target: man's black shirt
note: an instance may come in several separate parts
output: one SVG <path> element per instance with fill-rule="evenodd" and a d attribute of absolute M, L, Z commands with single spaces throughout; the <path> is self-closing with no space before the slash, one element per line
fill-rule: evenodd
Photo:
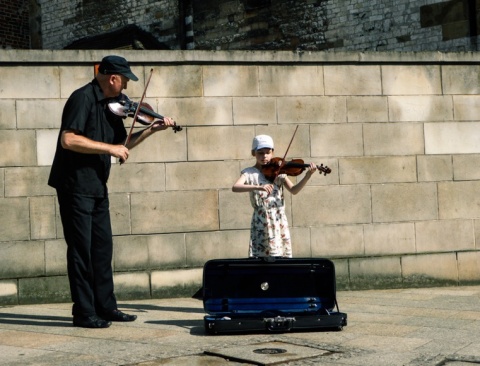
<path fill-rule="evenodd" d="M 49 185 L 64 193 L 69 193 L 95 197 L 105 197 L 107 193 L 106 184 L 109 176 L 111 165 L 111 157 L 107 154 L 91 154 L 79 153 L 65 149 L 61 145 L 61 133 L 66 130 L 72 130 L 92 140 L 113 144 L 122 144 L 125 140 L 127 135 L 122 118 L 113 114 L 108 107 L 109 98 L 105 98 L 96 78 L 93 81 L 72 93 L 63 110 L 61 127 L 57 143 L 57 147 L 48 182 Z"/>

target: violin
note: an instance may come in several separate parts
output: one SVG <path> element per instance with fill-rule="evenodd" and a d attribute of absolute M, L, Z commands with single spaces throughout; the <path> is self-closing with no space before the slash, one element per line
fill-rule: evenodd
<path fill-rule="evenodd" d="M 116 101 L 108 104 L 110 111 L 119 116 L 124 117 L 134 117 L 138 107 L 139 109 L 137 115 L 136 121 L 144 125 L 150 125 L 156 120 L 163 120 L 165 118 L 161 115 L 154 112 L 152 107 L 147 103 L 141 102 L 139 107 L 139 103 L 132 102 L 125 94 L 121 94 Z M 182 127 L 175 124 L 172 128 L 176 134 L 177 131 L 182 131 Z"/>
<path fill-rule="evenodd" d="M 262 166 L 262 172 L 268 180 L 273 182 L 279 174 L 285 174 L 289 176 L 297 176 L 301 174 L 304 170 L 310 166 L 310 164 L 305 164 L 302 159 L 293 159 L 284 163 L 284 159 L 277 157 L 273 157 L 268 164 Z M 317 166 L 317 170 L 318 168 L 320 174 L 326 175 L 332 172 L 330 168 L 322 164 Z"/>

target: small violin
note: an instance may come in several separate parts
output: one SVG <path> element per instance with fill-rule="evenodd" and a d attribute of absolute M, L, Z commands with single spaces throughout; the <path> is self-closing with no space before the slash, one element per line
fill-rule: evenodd
<path fill-rule="evenodd" d="M 277 157 L 271 159 L 269 163 L 263 166 L 262 167 L 262 172 L 266 178 L 270 181 L 274 181 L 276 177 L 280 174 L 285 174 L 289 176 L 297 176 L 301 174 L 304 170 L 310 166 L 310 164 L 305 164 L 302 159 L 293 159 L 283 164 L 284 159 Z M 330 168 L 322 164 L 317 166 L 317 170 L 318 168 L 320 174 L 326 175 L 332 172 Z"/>
<path fill-rule="evenodd" d="M 115 114 L 122 117 L 134 117 L 136 111 L 138 107 L 138 103 L 132 102 L 125 94 L 121 94 L 117 101 L 108 104 L 109 109 Z M 164 117 L 161 115 L 154 112 L 152 107 L 148 103 L 142 102 L 137 116 L 137 121 L 144 125 L 151 125 L 156 119 L 163 121 Z M 182 127 L 175 124 L 172 127 L 175 133 L 182 130 Z"/>

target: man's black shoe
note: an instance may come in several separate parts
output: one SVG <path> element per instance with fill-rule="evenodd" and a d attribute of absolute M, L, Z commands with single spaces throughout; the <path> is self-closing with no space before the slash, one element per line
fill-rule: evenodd
<path fill-rule="evenodd" d="M 102 314 L 102 318 L 108 321 L 126 322 L 130 322 L 136 320 L 137 316 L 135 315 L 131 315 L 124 313 L 119 310 L 114 310 L 109 313 L 105 314 Z"/>
<path fill-rule="evenodd" d="M 96 315 L 92 315 L 94 316 L 86 317 L 74 316 L 73 319 L 73 325 L 77 327 L 90 328 L 108 328 L 111 324 L 111 322 L 100 318 Z"/>

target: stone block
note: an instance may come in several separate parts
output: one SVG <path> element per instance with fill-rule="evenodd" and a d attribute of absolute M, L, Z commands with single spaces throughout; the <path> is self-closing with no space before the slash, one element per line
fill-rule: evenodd
<path fill-rule="evenodd" d="M 186 233 L 186 249 L 187 265 L 190 267 L 199 266 L 203 266 L 205 262 L 211 259 L 234 258 L 244 258 L 248 257 L 249 242 L 250 234 L 249 230 L 231 230 L 227 231 L 220 231 Z"/>
<path fill-rule="evenodd" d="M 45 240 L 45 271 L 47 276 L 66 275 L 67 273 L 67 258 L 66 260 L 67 246 L 65 240 L 61 239 L 56 240 Z"/>
<path fill-rule="evenodd" d="M 349 260 L 347 259 L 332 259 L 332 263 L 333 262 L 335 267 L 336 283 L 336 290 L 344 291 L 345 290 L 349 290 L 350 288 L 349 273 Z"/>
<path fill-rule="evenodd" d="M 109 192 L 113 193 L 124 192 L 146 192 L 165 191 L 165 164 L 161 163 L 134 163 L 128 162 L 124 164 L 113 164 L 108 183 Z"/>
<path fill-rule="evenodd" d="M 373 223 L 385 223 L 399 221 L 426 220 L 436 220 L 438 215 L 437 192 L 436 183 L 401 183 L 397 184 L 373 185 L 371 188 L 372 201 L 371 199 Z"/>
<path fill-rule="evenodd" d="M 20 129 L 39 129 L 60 128 L 62 113 L 65 101 L 60 99 L 49 99 L 45 100 L 41 99 L 30 99 L 26 100 L 16 100 L 17 118 L 17 127 Z"/>
<path fill-rule="evenodd" d="M 305 96 L 301 97 L 281 97 L 277 98 L 277 102 L 278 124 L 308 124 L 331 123 L 343 123 L 347 121 L 346 104 L 346 97 L 342 96 L 335 97 L 311 96 Z"/>
<path fill-rule="evenodd" d="M 0 280 L 0 306 L 18 305 L 18 289 L 17 280 L 15 279 L 13 280 Z"/>
<path fill-rule="evenodd" d="M 460 121 L 479 121 L 480 119 L 479 115 L 480 111 L 480 96 L 476 95 L 457 95 L 453 96 L 454 110 L 455 120 Z"/>
<path fill-rule="evenodd" d="M 184 131 L 174 133 L 172 129 L 167 129 L 156 133 L 134 148 L 130 150 L 129 158 L 125 164 L 134 163 L 162 162 L 169 161 L 182 161 L 187 159 L 186 142 L 186 135 Z"/>
<path fill-rule="evenodd" d="M 416 161 L 415 156 L 393 156 L 391 157 L 370 157 L 348 158 L 339 159 L 339 171 L 341 184 L 354 184 L 377 183 L 410 182 L 415 182 L 417 178 Z"/>
<path fill-rule="evenodd" d="M 365 155 L 411 155 L 424 154 L 424 134 L 422 124 L 408 123 L 396 124 L 370 123 L 363 125 L 363 134 Z"/>
<path fill-rule="evenodd" d="M 259 91 L 261 96 L 282 96 L 305 95 L 324 95 L 323 67 L 315 65 L 305 65 L 299 66 L 295 65 L 281 66 L 271 65 L 273 66 L 259 66 Z"/>
<path fill-rule="evenodd" d="M 231 189 L 219 191 L 219 210 L 220 230 L 241 229 L 250 229 L 251 218 L 253 213 L 253 209 L 250 202 L 249 193 L 240 193 L 232 192 Z"/>
<path fill-rule="evenodd" d="M 449 155 L 417 155 L 417 162 L 418 180 L 419 182 L 436 181 L 449 181 L 453 179 L 454 171 L 452 163 L 452 157 Z"/>
<path fill-rule="evenodd" d="M 42 166 L 51 166 L 53 162 L 55 153 L 58 136 L 58 130 L 37 130 L 37 145 L 36 151 L 37 161 L 37 165 Z"/>
<path fill-rule="evenodd" d="M 203 95 L 208 97 L 211 96 L 258 96 L 258 66 L 240 65 L 208 65 L 203 67 Z"/>
<path fill-rule="evenodd" d="M 480 69 L 479 65 L 442 65 L 441 69 L 442 75 L 442 88 L 444 94 L 480 94 L 480 85 L 479 81 Z"/>
<path fill-rule="evenodd" d="M 438 214 L 440 219 L 468 219 L 480 217 L 480 197 L 478 193 L 480 189 L 480 181 L 465 181 L 461 182 L 438 182 Z"/>
<path fill-rule="evenodd" d="M 312 257 L 337 257 L 360 256 L 365 254 L 363 235 L 363 225 L 340 225 L 336 226 L 311 227 Z"/>
<path fill-rule="evenodd" d="M 180 268 L 186 265 L 185 233 L 179 233 L 177 234 L 151 235 L 147 236 L 149 263 L 150 268 L 156 269 L 159 268 L 163 269 L 170 268 Z"/>
<path fill-rule="evenodd" d="M 114 271 L 117 272 L 133 270 L 144 270 L 149 268 L 149 259 L 148 240 L 146 236 L 135 236 L 129 235 L 127 236 L 120 236 L 114 237 L 113 262 Z"/>
<path fill-rule="evenodd" d="M 68 278 L 67 276 L 52 276 L 48 277 L 24 278 L 19 279 L 19 295 L 18 293 L 19 300 L 19 304 L 36 304 L 59 303 L 71 301 Z"/>
<path fill-rule="evenodd" d="M 222 160 L 239 159 L 246 159 L 251 157 L 251 148 L 252 140 L 255 135 L 255 131 L 253 126 L 243 126 L 237 127 L 223 126 L 217 127 L 202 127 L 204 128 L 192 127 L 188 129 L 188 161 L 195 161 Z"/>
<path fill-rule="evenodd" d="M 357 289 L 370 289 L 393 288 L 397 288 L 402 286 L 402 271 L 400 259 L 399 257 L 372 257 L 370 258 L 353 258 L 349 259 L 350 288 L 354 290 Z"/>
<path fill-rule="evenodd" d="M 163 97 L 167 98 L 174 97 L 198 97 L 202 96 L 202 71 L 203 67 L 199 65 L 175 65 L 171 66 L 164 65 L 153 67 L 153 74 L 146 94 L 150 97 Z M 150 69 L 146 67 L 147 79 L 149 74 Z"/>
<path fill-rule="evenodd" d="M 200 191 L 158 192 L 132 193 L 131 198 L 131 217 L 132 234 L 166 233 L 219 230 L 218 209 L 218 192 L 211 190 Z M 171 209 L 175 206 L 175 210 Z"/>
<path fill-rule="evenodd" d="M 60 92 L 60 98 L 66 99 L 76 90 L 92 81 L 94 77 L 94 64 L 92 61 L 92 64 L 87 66 L 76 66 L 72 65 L 66 66 L 59 66 L 60 84 L 61 85 Z M 136 74 L 139 78 L 140 78 L 140 75 Z M 129 83 L 129 87 L 133 83 Z M 57 125 L 60 127 L 60 124 Z M 97 61 L 100 62 L 101 60 Z"/>
<path fill-rule="evenodd" d="M 150 283 L 150 277 L 148 273 L 140 272 L 130 273 L 114 273 L 115 294 L 118 300 L 129 300 L 146 299 L 151 298 Z"/>
<path fill-rule="evenodd" d="M 236 180 L 239 174 L 238 167 L 238 163 L 233 161 L 201 161 L 197 162 L 170 163 L 166 165 L 166 191 L 187 190 L 196 190 L 213 189 L 230 188 Z"/>
<path fill-rule="evenodd" d="M 0 227 L 0 240 L 5 242 L 19 240 L 30 240 L 30 218 L 28 217 L 29 207 L 28 198 L 0 198 L 0 221 L 2 224 Z"/>
<path fill-rule="evenodd" d="M 26 277 L 32 277 L 45 275 L 45 270 L 44 241 L 11 241 L 9 242 L 0 242 L 0 278 L 4 279 Z"/>
<path fill-rule="evenodd" d="M 126 235 L 131 234 L 132 226 L 131 221 L 130 198 L 128 194 L 124 193 L 115 193 L 109 195 L 110 209 L 111 223 L 113 235 Z"/>
<path fill-rule="evenodd" d="M 480 252 L 476 251 L 469 251 L 467 252 L 461 252 L 457 253 L 459 284 L 460 286 L 477 285 L 480 281 Z"/>
<path fill-rule="evenodd" d="M 0 198 L 6 197 L 5 196 L 5 169 L 1 168 L 0 169 Z"/>
<path fill-rule="evenodd" d="M 330 66 L 324 66 L 325 90 L 325 95 L 382 95 L 381 74 L 381 68 L 377 65 L 332 65 Z"/>
<path fill-rule="evenodd" d="M 36 152 L 35 148 L 36 144 L 35 139 L 35 130 L 3 130 L 0 136 L 0 166 L 4 167 L 11 166 L 19 167 L 20 166 L 31 166 L 36 165 Z"/>
<path fill-rule="evenodd" d="M 380 224 L 364 225 L 364 231 L 365 255 L 374 256 L 385 256 L 409 253 L 415 253 L 415 228 L 414 223 L 392 223 L 390 224 Z"/>
<path fill-rule="evenodd" d="M 30 209 L 29 212 L 30 216 L 31 238 L 35 240 L 42 239 L 50 239 L 56 237 L 55 216 L 55 197 L 51 196 L 41 196 L 37 197 L 30 197 L 29 202 Z"/>
<path fill-rule="evenodd" d="M 382 85 L 383 95 L 423 95 L 432 94 L 441 95 L 442 91 L 440 66 L 436 65 L 381 65 L 382 79 Z"/>
<path fill-rule="evenodd" d="M 371 220 L 370 188 L 365 185 L 358 185 L 356 186 L 306 186 L 299 194 L 292 197 L 292 218 L 291 225 L 297 227 L 302 227 L 331 225 L 369 223 Z"/>
<path fill-rule="evenodd" d="M 402 256 L 402 267 L 403 279 L 405 287 L 418 287 L 441 286 L 450 286 L 458 284 L 458 275 L 456 253 L 431 253 L 433 254 L 414 255 Z"/>
<path fill-rule="evenodd" d="M 17 127 L 16 112 L 16 101 L 13 99 L 6 99 L 4 100 L 0 100 L 0 130 L 14 129 Z"/>
<path fill-rule="evenodd" d="M 28 197 L 46 195 L 50 195 L 55 192 L 52 187 L 49 187 L 47 183 L 50 172 L 50 167 L 29 167 L 15 168 L 14 167 L 5 169 L 5 197 Z"/>
<path fill-rule="evenodd" d="M 467 155 L 453 155 L 453 180 L 457 181 L 468 180 L 480 180 L 480 171 L 477 166 L 480 166 L 480 154 L 471 154 Z"/>
<path fill-rule="evenodd" d="M 233 125 L 233 105 L 231 97 L 205 97 L 201 98 L 167 98 L 158 101 L 160 114 L 170 116 L 181 126 L 210 126 Z M 185 131 L 179 133 L 185 135 Z M 253 115 L 248 116 L 252 117 Z"/>
<path fill-rule="evenodd" d="M 2 87 L 0 90 L 0 99 L 42 99 L 60 98 L 59 70 L 57 66 L 2 66 L 0 69 L 0 80 L 2 80 Z M 18 87 L 22 85 L 32 87 Z"/>
<path fill-rule="evenodd" d="M 314 157 L 337 156 L 362 156 L 364 153 L 363 149 L 362 128 L 362 124 L 317 124 L 311 126 L 311 155 Z"/>
<path fill-rule="evenodd" d="M 155 298 L 190 297 L 202 286 L 203 269 L 197 269 L 173 270 L 169 271 L 154 271 L 151 275 L 152 297 Z"/>
<path fill-rule="evenodd" d="M 415 222 L 416 249 L 418 253 L 425 252 L 435 253 L 450 252 L 475 249 L 475 244 L 474 225 L 472 220 L 444 220 Z"/>
<path fill-rule="evenodd" d="M 441 121 L 453 121 L 453 104 L 451 96 L 421 95 L 416 95 L 414 96 L 388 96 L 389 116 L 389 120 L 395 122 L 418 122 Z"/>
<path fill-rule="evenodd" d="M 245 125 L 262 124 L 273 125 L 277 123 L 276 106 L 276 99 L 269 97 L 238 97 L 233 99 L 233 125 Z M 228 122 L 228 118 L 222 118 L 221 121 L 224 121 L 224 125 Z M 202 119 L 204 121 L 209 121 L 210 117 Z M 224 109 L 225 113 L 228 109 Z"/>
<path fill-rule="evenodd" d="M 388 101 L 387 97 L 377 96 L 347 96 L 347 118 L 348 122 L 384 122 L 388 121 Z"/>
<path fill-rule="evenodd" d="M 294 258 L 312 258 L 311 239 L 310 228 L 302 228 L 290 227 L 291 238 L 292 242 L 292 254 Z"/>
<path fill-rule="evenodd" d="M 478 131 L 480 127 L 480 122 L 472 122 L 454 123 L 444 122 L 442 123 L 427 123 L 424 125 L 425 143 L 425 154 L 469 154 L 480 153 L 480 146 L 478 136 Z"/>

